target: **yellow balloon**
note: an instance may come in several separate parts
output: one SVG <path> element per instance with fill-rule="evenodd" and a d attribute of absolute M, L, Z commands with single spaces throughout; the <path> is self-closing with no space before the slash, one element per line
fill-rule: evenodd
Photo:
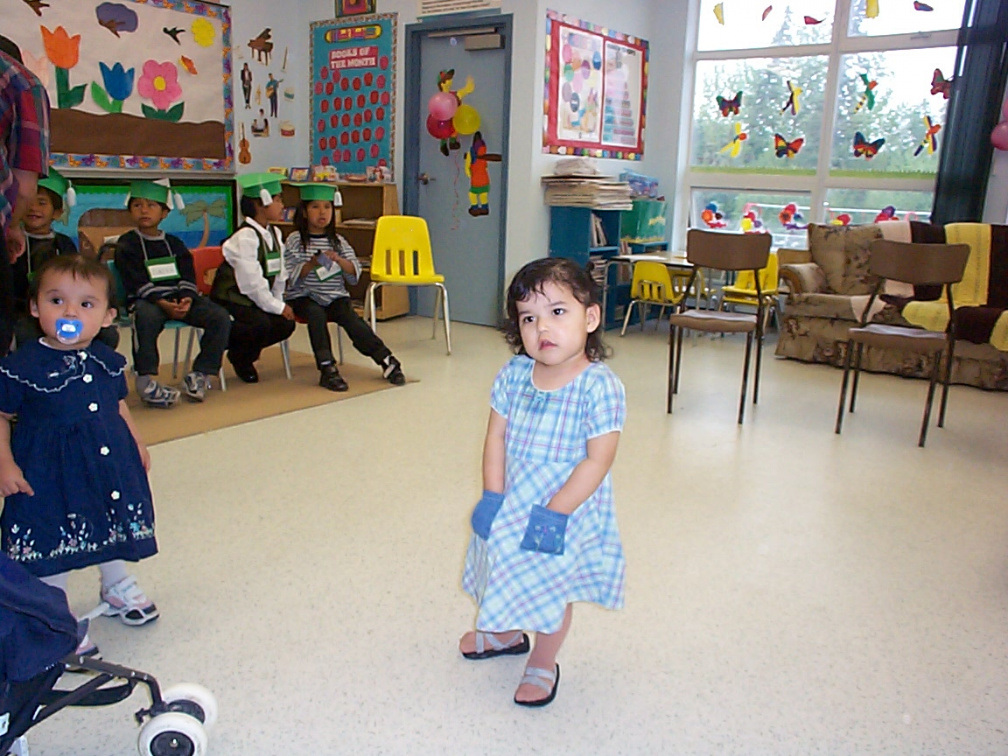
<path fill-rule="evenodd" d="M 472 106 L 465 104 L 460 104 L 457 109 L 452 119 L 452 123 L 455 129 L 458 134 L 467 135 L 475 133 L 480 128 L 480 116 L 477 110 Z"/>

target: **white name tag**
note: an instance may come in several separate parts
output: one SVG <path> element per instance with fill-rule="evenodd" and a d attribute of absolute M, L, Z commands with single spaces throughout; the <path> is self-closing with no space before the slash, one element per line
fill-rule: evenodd
<path fill-rule="evenodd" d="M 281 259 L 279 255 L 275 256 L 267 256 L 266 262 L 267 270 L 267 274 L 272 275 L 279 273 L 281 266 Z"/>
<path fill-rule="evenodd" d="M 328 268 L 320 266 L 315 269 L 316 274 L 321 281 L 324 281 L 339 274 L 341 270 L 339 266 L 334 264 Z"/>
<path fill-rule="evenodd" d="M 174 261 L 165 263 L 153 264 L 148 264 L 148 271 L 152 281 L 158 281 L 170 279 L 177 279 L 179 276 L 177 265 Z"/>

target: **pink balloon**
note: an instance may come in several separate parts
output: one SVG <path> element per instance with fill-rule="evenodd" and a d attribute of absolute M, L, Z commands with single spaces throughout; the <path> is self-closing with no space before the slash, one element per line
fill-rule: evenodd
<path fill-rule="evenodd" d="M 446 92 L 438 92 L 429 99 L 428 105 L 429 113 L 435 120 L 440 121 L 450 120 L 454 115 L 458 106 L 458 102 L 454 94 Z"/>
<path fill-rule="evenodd" d="M 995 126 L 991 133 L 990 139 L 992 144 L 997 150 L 1008 151 L 1008 120 L 1001 122 Z"/>
<path fill-rule="evenodd" d="M 452 136 L 454 132 L 454 127 L 451 120 L 438 120 L 433 115 L 429 115 L 427 119 L 426 126 L 429 134 L 436 139 L 446 139 Z"/>

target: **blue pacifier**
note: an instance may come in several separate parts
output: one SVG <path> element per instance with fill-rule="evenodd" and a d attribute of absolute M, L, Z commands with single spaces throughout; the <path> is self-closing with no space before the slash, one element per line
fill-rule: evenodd
<path fill-rule="evenodd" d="M 83 325 L 81 321 L 74 319 L 61 318 L 56 321 L 56 330 L 55 337 L 60 343 L 67 344 L 74 344 L 80 337 L 82 333 Z"/>

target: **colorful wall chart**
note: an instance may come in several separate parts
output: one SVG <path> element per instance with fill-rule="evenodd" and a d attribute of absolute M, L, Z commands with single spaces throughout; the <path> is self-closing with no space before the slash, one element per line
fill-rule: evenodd
<path fill-rule="evenodd" d="M 116 2 L 77 1 L 70 4 L 0 0 L 0 14 L 4 19 L 5 34 L 20 46 L 25 63 L 44 82 L 52 102 L 51 141 L 54 165 L 71 168 L 223 171 L 233 170 L 232 138 L 233 128 L 230 10 L 225 6 L 193 0 L 120 0 Z"/>
<path fill-rule="evenodd" d="M 638 160 L 643 156 L 649 48 L 647 41 L 562 15 L 553 11 L 547 11 L 543 151 L 551 153 Z"/>
<path fill-rule="evenodd" d="M 311 106 L 311 165 L 334 166 L 342 177 L 363 177 L 381 167 L 383 175 L 390 176 L 393 162 L 397 14 L 379 14 L 367 17 L 355 17 L 352 22 L 341 20 L 315 22 L 311 26 L 312 101 Z"/>

